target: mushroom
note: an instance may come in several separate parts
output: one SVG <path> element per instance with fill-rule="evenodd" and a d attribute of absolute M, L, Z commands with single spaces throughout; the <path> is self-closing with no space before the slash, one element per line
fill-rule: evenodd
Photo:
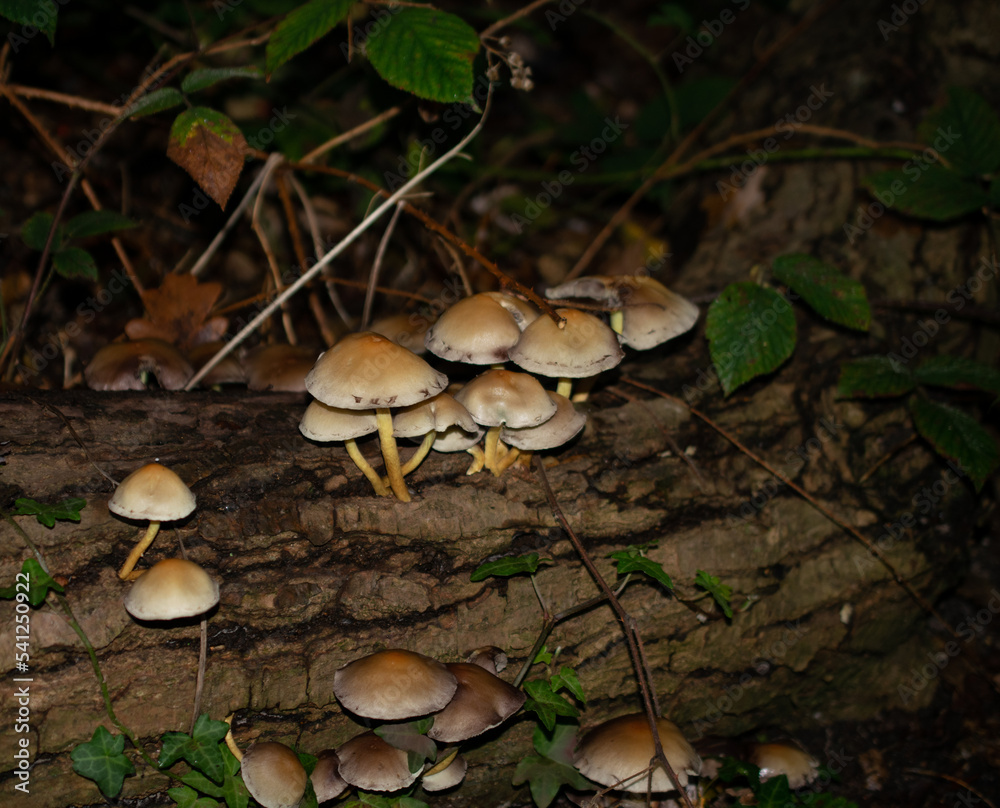
<path fill-rule="evenodd" d="M 414 313 L 400 312 L 377 319 L 371 324 L 369 330 L 389 339 L 419 356 L 426 352 L 425 339 L 426 333 L 431 323 L 425 316 Z"/>
<path fill-rule="evenodd" d="M 317 761 L 311 775 L 311 779 L 318 804 L 339 797 L 350 785 L 339 775 L 339 758 L 335 750 L 329 749 L 320 752 L 317 756 Z"/>
<path fill-rule="evenodd" d="M 463 756 L 457 754 L 457 748 L 437 763 L 427 768 L 422 775 L 421 785 L 425 791 L 432 792 L 445 790 L 461 783 L 465 776 L 467 769 L 467 763 Z"/>
<path fill-rule="evenodd" d="M 409 719 L 441 711 L 452 700 L 459 682 L 443 663 L 418 653 L 401 649 L 390 649 L 372 654 L 349 663 L 336 671 L 334 677 L 334 692 L 341 705 L 354 714 L 367 718 L 386 721 Z"/>
<path fill-rule="evenodd" d="M 569 398 L 547 390 L 549 396 L 557 407 L 555 415 L 537 426 L 521 428 L 503 427 L 500 432 L 499 440 L 514 448 L 498 464 L 499 471 L 503 471 L 516 460 L 519 452 L 528 452 L 545 450 L 563 445 L 578 434 L 586 424 L 586 415 L 576 410 Z"/>
<path fill-rule="evenodd" d="M 105 391 L 146 390 L 145 376 L 152 373 L 161 388 L 168 390 L 181 390 L 193 374 L 193 369 L 181 353 L 171 343 L 158 339 L 142 339 L 129 342 L 118 342 L 109 344 L 98 350 L 83 373 L 89 389 Z"/>
<path fill-rule="evenodd" d="M 229 353 L 204 376 L 199 383 L 202 387 L 215 388 L 225 384 L 247 384 L 247 378 L 244 366 L 234 353 Z M 218 353 L 226 345 L 222 341 L 213 341 L 197 345 L 188 351 L 188 359 L 193 366 L 199 369 Z"/>
<path fill-rule="evenodd" d="M 254 391 L 306 392 L 306 376 L 316 361 L 317 351 L 310 348 L 285 344 L 277 344 L 259 347 L 250 353 L 244 363 L 246 370 L 248 389 Z"/>
<path fill-rule="evenodd" d="M 524 692 L 512 686 L 480 666 L 472 663 L 450 663 L 445 666 L 457 678 L 458 686 L 454 696 L 445 708 L 434 715 L 434 723 L 426 735 L 432 739 L 447 744 L 458 743 L 481 734 L 501 724 L 523 706 L 526 698 Z"/>
<path fill-rule="evenodd" d="M 196 502 L 194 495 L 178 475 L 163 465 L 154 462 L 146 465 L 129 475 L 119 484 L 108 504 L 109 510 L 117 515 L 132 519 L 149 521 L 147 531 L 131 552 L 119 572 L 119 577 L 123 580 L 127 579 L 138 561 L 154 540 L 161 522 L 181 519 L 189 515 L 195 508 Z"/>
<path fill-rule="evenodd" d="M 817 778 L 819 762 L 796 745 L 786 742 L 772 742 L 770 743 L 754 743 L 750 745 L 749 760 L 760 769 L 760 779 L 763 781 L 783 774 L 787 776 L 789 787 L 794 790 L 801 788 L 813 782 Z"/>
<path fill-rule="evenodd" d="M 241 766 L 242 778 L 253 799 L 266 808 L 297 808 L 305 794 L 308 778 L 306 771 L 295 752 L 283 744 L 276 742 L 257 742 L 243 755 Z"/>
<path fill-rule="evenodd" d="M 496 646 L 485 646 L 472 651 L 466 659 L 468 663 L 477 665 L 482 668 L 495 675 L 507 668 L 508 658 L 505 652 L 500 648 Z"/>
<path fill-rule="evenodd" d="M 356 442 L 357 438 L 378 431 L 377 417 L 373 412 L 344 409 L 330 406 L 318 400 L 314 400 L 308 407 L 299 425 L 300 432 L 309 439 L 321 442 L 339 441 L 343 440 L 349 456 L 370 482 L 378 496 L 388 496 L 390 492 L 378 474 L 371 466 L 358 448 Z"/>
<path fill-rule="evenodd" d="M 419 777 L 420 769 L 411 773 L 408 763 L 408 753 L 391 745 L 373 732 L 365 732 L 346 742 L 337 751 L 340 776 L 348 783 L 362 790 L 388 792 L 397 791 L 411 785 Z"/>
<path fill-rule="evenodd" d="M 631 714 L 612 719 L 590 730 L 578 744 L 574 757 L 574 764 L 581 774 L 600 785 L 633 793 L 646 793 L 650 775 L 649 767 L 656 753 L 646 714 Z M 683 736 L 677 726 L 665 718 L 659 718 L 657 722 L 658 733 L 665 755 L 681 786 L 687 787 L 689 775 L 697 776 L 701 772 L 702 760 Z M 674 787 L 665 771 L 654 763 L 651 773 L 651 792 L 673 791 Z"/>
<path fill-rule="evenodd" d="M 393 433 L 395 438 L 423 438 L 420 446 L 401 468 L 401 472 L 405 476 L 419 466 L 429 452 L 448 430 L 470 437 L 480 434 L 476 422 L 466 408 L 445 391 L 427 400 L 399 410 L 393 418 Z M 450 451 L 446 447 L 438 451 Z M 460 450 L 468 448 L 464 446 Z"/>
<path fill-rule="evenodd" d="M 364 332 L 348 335 L 319 357 L 306 379 L 306 387 L 315 398 L 330 406 L 356 410 L 375 410 L 380 443 L 391 490 L 400 501 L 409 502 L 410 497 L 404 482 L 393 432 L 390 407 L 404 407 L 431 398 L 446 387 L 448 379 L 410 351 L 377 334 Z"/>
<path fill-rule="evenodd" d="M 437 321 L 426 333 L 425 342 L 427 349 L 443 359 L 477 365 L 501 364 L 507 360 L 509 351 L 521 338 L 521 328 L 518 320 L 512 312 L 487 293 L 470 296 L 459 301 L 441 314 Z"/>

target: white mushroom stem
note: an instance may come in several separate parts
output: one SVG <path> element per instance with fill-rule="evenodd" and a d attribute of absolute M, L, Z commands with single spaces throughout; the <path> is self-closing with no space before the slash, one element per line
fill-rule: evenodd
<path fill-rule="evenodd" d="M 389 408 L 379 407 L 376 412 L 380 445 L 390 486 L 397 499 L 403 502 L 411 501 L 402 473 L 397 447 L 393 435 L 393 425 Z"/>
<path fill-rule="evenodd" d="M 355 464 L 362 472 L 372 485 L 375 492 L 378 496 L 389 496 L 389 490 L 383 482 L 379 475 L 371 466 L 357 447 L 356 440 L 352 438 L 345 441 L 345 446 L 349 455 Z"/>
<path fill-rule="evenodd" d="M 567 398 L 571 398 L 573 381 L 571 378 L 561 377 L 558 382 L 557 388 L 556 390 L 557 394 L 561 395 Z"/>
<path fill-rule="evenodd" d="M 152 543 L 159 530 L 160 521 L 150 521 L 149 525 L 144 535 L 131 552 L 118 573 L 121 580 L 129 580 L 130 574 L 144 553 Z"/>

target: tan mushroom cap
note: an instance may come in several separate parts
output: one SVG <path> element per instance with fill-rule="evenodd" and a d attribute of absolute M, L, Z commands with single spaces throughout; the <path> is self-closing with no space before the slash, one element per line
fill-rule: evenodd
<path fill-rule="evenodd" d="M 101 348 L 94 356 L 84 372 L 84 377 L 90 389 L 106 391 L 142 390 L 147 389 L 141 378 L 143 373 L 151 373 L 157 380 L 160 387 L 167 390 L 178 390 L 183 388 L 194 372 L 191 366 L 181 353 L 171 344 L 159 339 L 143 339 L 129 342 L 112 343 Z"/>
<path fill-rule="evenodd" d="M 226 384 L 247 384 L 246 370 L 243 364 L 236 356 L 234 352 L 230 352 L 219 362 L 200 380 L 199 385 L 203 387 L 209 387 Z M 188 359 L 193 366 L 199 369 L 224 347 L 226 343 L 219 341 L 213 341 L 197 345 L 188 351 Z"/>
<path fill-rule="evenodd" d="M 466 408 L 448 393 L 442 392 L 427 400 L 398 410 L 393 417 L 393 436 L 399 438 L 413 438 L 423 436 L 430 432 L 442 432 L 455 425 L 467 433 L 477 432 L 476 422 Z"/>
<path fill-rule="evenodd" d="M 327 800 L 336 798 L 350 786 L 339 774 L 339 758 L 335 750 L 328 749 L 320 752 L 317 757 L 317 762 L 310 777 L 318 803 L 322 803 Z"/>
<path fill-rule="evenodd" d="M 510 360 L 527 371 L 545 376 L 563 378 L 582 378 L 594 376 L 619 364 L 624 356 L 616 334 L 599 318 L 579 310 L 562 308 L 555 311 L 567 321 L 562 329 L 549 317 L 540 317 L 525 329 L 519 342 L 509 353 Z"/>
<path fill-rule="evenodd" d="M 266 808 L 297 808 L 305 793 L 308 780 L 307 773 L 295 753 L 285 745 L 275 742 L 257 742 L 244 755 L 241 764 L 241 776 L 253 799 Z"/>
<path fill-rule="evenodd" d="M 426 734 L 433 740 L 448 744 L 461 742 L 499 725 L 521 708 L 525 701 L 525 694 L 480 666 L 472 663 L 449 663 L 446 668 L 457 678 L 458 687 L 453 698 L 445 708 L 434 715 L 434 724 Z"/>
<path fill-rule="evenodd" d="M 454 787 L 463 781 L 467 770 L 467 763 L 463 756 L 456 754 L 444 768 L 435 771 L 436 766 L 426 772 L 422 777 L 421 785 L 425 791 L 434 792 Z"/>
<path fill-rule="evenodd" d="M 200 615 L 214 607 L 219 602 L 219 585 L 203 569 L 193 562 L 182 559 L 165 559 L 157 563 L 137 580 L 123 599 L 126 610 L 134 617 L 140 620 L 159 621 L 172 620 Z"/>
<path fill-rule="evenodd" d="M 470 433 L 459 427 L 453 426 L 440 432 L 432 445 L 432 449 L 437 452 L 448 453 L 465 451 L 478 444 L 486 429 L 477 426 L 476 431 Z"/>
<path fill-rule="evenodd" d="M 427 349 L 443 359 L 472 364 L 492 364 L 505 362 L 509 351 L 521 338 L 521 330 L 515 317 L 509 310 L 487 294 L 476 294 L 459 301 L 441 314 L 437 321 L 427 332 L 425 342 Z"/>
<path fill-rule="evenodd" d="M 415 313 L 400 312 L 377 319 L 371 325 L 369 330 L 388 339 L 418 355 L 425 353 L 425 336 L 431 324 L 426 317 Z"/>
<path fill-rule="evenodd" d="M 332 407 L 314 399 L 308 406 L 299 425 L 300 432 L 307 438 L 322 442 L 349 440 L 373 433 L 378 429 L 375 411 L 361 411 Z"/>
<path fill-rule="evenodd" d="M 760 780 L 766 780 L 783 774 L 787 777 L 790 789 L 796 790 L 813 782 L 817 778 L 819 762 L 814 758 L 794 744 L 781 742 L 752 744 L 749 757 L 751 762 L 760 769 Z"/>
<path fill-rule="evenodd" d="M 647 785 L 648 772 L 639 774 L 647 769 L 656 751 L 645 714 L 633 714 L 612 719 L 590 730 L 578 744 L 575 755 L 575 766 L 584 776 L 602 785 L 634 793 L 645 793 Z M 676 775 L 681 786 L 687 786 L 689 774 L 695 776 L 701 772 L 702 761 L 674 723 L 662 717 L 657 722 L 659 736 L 665 755 Z M 674 790 L 668 775 L 661 767 L 652 771 L 652 792 L 664 792 Z"/>
<path fill-rule="evenodd" d="M 556 413 L 549 419 L 534 427 L 518 428 L 505 427 L 500 430 L 500 441 L 524 451 L 538 451 L 557 447 L 566 443 L 581 431 L 586 423 L 586 416 L 575 409 L 571 401 L 564 396 L 551 391 L 546 391 L 556 406 Z"/>
<path fill-rule="evenodd" d="M 362 790 L 386 792 L 396 791 L 407 787 L 413 783 L 420 774 L 420 770 L 412 773 L 409 769 L 407 752 L 394 747 L 372 732 L 366 732 L 346 742 L 338 750 L 340 776 L 348 783 Z"/>
<path fill-rule="evenodd" d="M 418 653 L 401 649 L 391 649 L 372 654 L 352 662 L 337 670 L 334 677 L 334 693 L 344 708 L 359 716 L 380 720 L 398 720 L 427 715 L 443 709 L 453 697 L 458 685 L 457 679 L 443 663 Z"/>
<path fill-rule="evenodd" d="M 497 302 L 511 314 L 522 331 L 536 319 L 540 316 L 540 311 L 530 303 L 513 296 L 499 292 L 485 292 L 484 294 Z"/>
<path fill-rule="evenodd" d="M 478 665 L 494 675 L 504 670 L 508 663 L 508 658 L 505 652 L 500 648 L 496 646 L 484 646 L 471 652 L 466 660 L 468 663 Z"/>
<path fill-rule="evenodd" d="M 537 379 L 528 374 L 496 369 L 492 369 L 477 376 L 467 384 L 454 397 L 468 409 L 477 423 L 490 427 L 508 426 L 516 428 L 535 426 L 556 414 L 556 406 Z"/>
<path fill-rule="evenodd" d="M 247 376 L 248 389 L 255 391 L 305 392 L 306 388 L 306 378 L 316 361 L 318 351 L 312 348 L 282 344 L 258 347 L 248 355 L 244 363 Z"/>
<path fill-rule="evenodd" d="M 127 476 L 118 486 L 108 504 L 109 510 L 120 516 L 137 520 L 172 521 L 186 517 L 196 508 L 195 496 L 177 474 L 159 463 L 149 463 Z"/>
<path fill-rule="evenodd" d="M 447 378 L 410 351 L 379 335 L 369 332 L 348 335 L 320 356 L 306 378 L 306 387 L 314 397 L 332 406 L 350 409 L 366 409 L 408 406 L 436 395 L 447 387 Z"/>

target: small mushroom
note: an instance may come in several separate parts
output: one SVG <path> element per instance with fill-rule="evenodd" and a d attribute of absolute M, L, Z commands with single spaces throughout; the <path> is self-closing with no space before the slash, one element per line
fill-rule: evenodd
<path fill-rule="evenodd" d="M 796 745 L 788 742 L 752 743 L 749 752 L 749 760 L 760 769 L 760 777 L 762 781 L 784 774 L 787 777 L 790 789 L 799 789 L 813 782 L 818 775 L 819 762 Z"/>
<path fill-rule="evenodd" d="M 193 374 L 193 369 L 181 353 L 171 343 L 158 339 L 143 339 L 134 341 L 111 343 L 98 350 L 83 373 L 89 389 L 107 391 L 146 390 L 146 375 L 152 374 L 161 388 L 168 390 L 181 390 Z"/>
<path fill-rule="evenodd" d="M 243 756 L 241 767 L 242 778 L 253 799 L 266 808 L 297 808 L 305 794 L 308 780 L 308 775 L 294 751 L 283 744 L 275 742 L 257 742 Z"/>
<path fill-rule="evenodd" d="M 485 292 L 462 299 L 442 313 L 435 324 L 426 332 L 425 343 L 429 351 L 446 360 L 479 365 L 499 364 L 507 360 L 509 350 L 517 343 L 521 336 L 521 329 L 513 313 Z"/>
<path fill-rule="evenodd" d="M 285 344 L 277 344 L 259 347 L 250 353 L 244 363 L 249 391 L 262 391 L 306 392 L 306 378 L 316 361 L 318 351 L 310 348 Z"/>
<path fill-rule="evenodd" d="M 159 561 L 134 583 L 124 598 L 124 607 L 134 618 L 146 621 L 168 621 L 201 615 L 213 608 L 219 602 L 219 585 L 203 569 L 193 562 L 183 559 L 172 558 Z"/>
<path fill-rule="evenodd" d="M 432 792 L 441 791 L 455 786 L 463 781 L 467 770 L 467 763 L 463 756 L 457 753 L 457 748 L 437 763 L 427 768 L 422 775 L 421 785 L 425 791 Z"/>
<path fill-rule="evenodd" d="M 349 784 L 366 791 L 392 792 L 408 787 L 416 780 L 420 773 L 420 768 L 415 772 L 410 772 L 407 752 L 391 745 L 373 732 L 366 732 L 348 741 L 337 749 L 340 776 Z"/>
<path fill-rule="evenodd" d="M 447 744 L 458 743 L 481 734 L 501 724 L 523 706 L 526 698 L 524 692 L 512 686 L 479 665 L 468 663 L 450 663 L 445 666 L 458 680 L 458 687 L 452 699 L 444 709 L 434 715 L 434 724 L 426 734 L 432 739 Z"/>
<path fill-rule="evenodd" d="M 476 422 L 466 408 L 445 391 L 425 401 L 400 409 L 393 418 L 393 433 L 395 438 L 422 438 L 421 445 L 400 469 L 404 476 L 417 468 L 437 442 L 448 430 L 471 437 L 479 432 Z"/>
<path fill-rule="evenodd" d="M 317 756 L 317 761 L 311 775 L 311 779 L 318 804 L 339 797 L 350 785 L 339 775 L 339 758 L 335 750 L 329 749 L 320 752 Z"/>
<path fill-rule="evenodd" d="M 418 653 L 402 649 L 390 649 L 372 654 L 347 664 L 336 671 L 334 677 L 334 693 L 343 707 L 359 716 L 386 721 L 409 719 L 434 713 L 443 709 L 451 700 L 458 686 L 458 681 L 443 663 Z"/>
<path fill-rule="evenodd" d="M 561 446 L 577 435 L 586 425 L 586 416 L 575 409 L 571 401 L 558 393 L 547 391 L 549 396 L 557 407 L 555 415 L 535 427 L 515 428 L 505 427 L 500 430 L 499 440 L 514 448 L 499 462 L 498 467 L 501 472 L 517 459 L 518 452 L 528 452 L 545 450 Z"/>

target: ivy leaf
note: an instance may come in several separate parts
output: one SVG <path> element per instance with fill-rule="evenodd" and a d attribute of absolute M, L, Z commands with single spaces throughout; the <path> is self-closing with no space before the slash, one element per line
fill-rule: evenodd
<path fill-rule="evenodd" d="M 537 755 L 529 755 L 522 759 L 516 769 L 512 779 L 513 786 L 528 783 L 533 800 L 538 808 L 548 808 L 564 785 L 580 791 L 590 791 L 597 788 L 573 767 L 550 758 Z"/>
<path fill-rule="evenodd" d="M 732 595 L 732 588 L 722 583 L 720 578 L 713 576 L 702 570 L 696 570 L 695 585 L 704 589 L 710 593 L 727 618 L 733 618 L 733 612 L 730 603 Z"/>
<path fill-rule="evenodd" d="M 41 524 L 50 528 L 54 526 L 56 520 L 62 520 L 79 522 L 81 518 L 80 511 L 86 504 L 86 500 L 81 498 L 68 498 L 55 505 L 50 505 L 28 498 L 17 498 L 15 502 L 15 508 L 12 515 L 34 515 Z"/>
<path fill-rule="evenodd" d="M 194 768 L 202 772 L 217 784 L 223 783 L 226 770 L 224 758 L 219 744 L 228 732 L 229 725 L 222 721 L 213 721 L 205 713 L 198 717 L 192 735 L 176 732 L 165 733 L 162 738 L 162 746 L 158 761 L 161 769 L 169 767 L 179 760 L 183 759 Z"/>
<path fill-rule="evenodd" d="M 909 392 L 916 386 L 916 380 L 906 367 L 892 355 L 886 356 L 874 355 L 846 362 L 841 365 L 837 391 L 839 397 L 863 397 L 867 398 L 899 396 Z"/>
<path fill-rule="evenodd" d="M 780 774 L 765 781 L 754 791 L 757 799 L 756 805 L 760 808 L 786 808 L 790 805 L 794 805 L 792 793 L 786 775 Z"/>
<path fill-rule="evenodd" d="M 119 213 L 109 210 L 95 210 L 84 212 L 73 217 L 65 224 L 65 233 L 68 238 L 82 238 L 119 230 L 137 227 L 138 223 Z"/>
<path fill-rule="evenodd" d="M 432 8 L 404 7 L 369 37 L 366 47 L 367 56 L 380 76 L 391 85 L 422 98 L 445 103 L 460 102 L 471 97 L 474 81 L 472 65 L 480 45 L 478 33 L 458 16 Z"/>
<path fill-rule="evenodd" d="M 524 689 L 529 697 L 524 706 L 524 710 L 536 713 L 545 727 L 551 731 L 555 727 L 557 716 L 564 716 L 572 718 L 577 718 L 580 714 L 578 709 L 564 698 L 553 690 L 551 683 L 546 680 L 532 680 L 524 684 Z"/>
<path fill-rule="evenodd" d="M 611 553 L 607 556 L 615 561 L 618 574 L 625 575 L 633 572 L 637 572 L 645 574 L 662 584 L 667 590 L 673 590 L 673 583 L 660 564 L 642 555 L 640 550 L 633 545 L 624 550 Z"/>
<path fill-rule="evenodd" d="M 936 148 L 949 162 L 956 171 L 965 175 L 976 176 L 991 174 L 1000 169 L 1000 119 L 989 103 L 973 90 L 959 87 L 950 87 L 947 102 L 928 116 L 917 130 L 923 142 Z"/>
<path fill-rule="evenodd" d="M 775 291 L 749 282 L 730 284 L 709 307 L 706 324 L 711 356 L 724 391 L 727 396 L 740 386 L 758 376 L 775 370 L 791 355 L 796 343 L 796 327 L 794 313 L 789 303 Z"/>
<path fill-rule="evenodd" d="M 586 698 L 581 684 L 575 670 L 567 666 L 562 666 L 559 673 L 550 677 L 550 681 L 553 691 L 558 691 L 565 688 L 569 692 L 583 704 L 586 705 Z"/>
<path fill-rule="evenodd" d="M 97 726 L 90 741 L 76 746 L 71 753 L 74 771 L 84 777 L 95 781 L 105 797 L 112 798 L 119 794 L 123 785 L 124 778 L 135 773 L 134 765 L 123 753 L 125 737 L 121 736 L 113 736 L 102 726 Z"/>
<path fill-rule="evenodd" d="M 223 788 L 213 782 L 205 775 L 199 771 L 192 769 L 193 770 L 179 774 L 171 774 L 186 785 L 200 793 L 209 795 L 216 798 L 223 798 Z"/>
<path fill-rule="evenodd" d="M 187 786 L 180 786 L 167 789 L 168 796 L 177 804 L 178 808 L 218 808 L 219 804 L 217 801 L 209 797 L 201 797 L 196 790 Z"/>
<path fill-rule="evenodd" d="M 37 212 L 22 226 L 21 233 L 22 239 L 28 247 L 39 252 L 43 251 L 54 219 L 52 214 L 45 212 Z M 53 242 L 53 247 L 58 248 L 62 241 L 61 230 L 57 230 Z"/>
<path fill-rule="evenodd" d="M 981 491 L 986 480 L 1000 464 L 1000 452 L 992 436 L 974 419 L 966 413 L 953 407 L 928 400 L 920 396 L 914 396 L 909 406 L 917 430 L 933 447 L 939 454 L 958 463 L 967 473 L 977 492 Z"/>
<path fill-rule="evenodd" d="M 0 15 L 17 24 L 34 27 L 44 34 L 53 47 L 57 23 L 58 13 L 58 5 L 52 0 L 0 0 Z M 9 38 L 19 36 L 16 31 L 9 34 Z M 17 52 L 17 40 L 15 40 L 14 51 Z"/>
<path fill-rule="evenodd" d="M 1000 394 L 1000 371 L 993 367 L 962 357 L 939 355 L 925 361 L 915 371 L 916 380 L 922 384 L 960 389 L 974 388 Z"/>
<path fill-rule="evenodd" d="M 163 110 L 182 105 L 184 101 L 183 95 L 176 88 L 166 87 L 144 94 L 125 110 L 124 117 L 133 119 L 156 113 Z"/>
<path fill-rule="evenodd" d="M 470 581 L 478 582 L 490 577 L 508 577 L 524 573 L 532 574 L 536 572 L 541 563 L 538 553 L 530 553 L 515 557 L 507 557 L 483 563 L 470 575 Z"/>
<path fill-rule="evenodd" d="M 208 68 L 194 70 L 184 78 L 181 84 L 181 88 L 184 93 L 193 93 L 208 88 L 221 81 L 237 78 L 261 78 L 262 74 L 258 68 L 254 66 L 238 67 Z"/>
<path fill-rule="evenodd" d="M 197 183 L 220 207 L 224 208 L 239 178 L 247 149 L 247 143 L 240 129 L 223 113 L 204 107 L 195 107 L 181 113 L 172 124 L 166 156 L 188 172 Z"/>
<path fill-rule="evenodd" d="M 98 277 L 98 269 L 91 254 L 80 247 L 71 246 L 62 248 L 53 255 L 53 266 L 60 276 L 68 279 L 81 278 L 96 281 Z"/>
<path fill-rule="evenodd" d="M 547 665 L 551 663 L 554 657 L 552 653 L 548 651 L 547 646 L 543 645 L 536 655 L 532 664 L 542 664 Z"/>
<path fill-rule="evenodd" d="M 43 604 L 49 589 L 60 593 L 64 592 L 64 587 L 56 582 L 49 574 L 45 572 L 36 558 L 28 558 L 22 565 L 21 574 L 27 576 L 28 590 L 27 594 L 28 602 L 33 608 Z M 23 588 L 19 589 L 16 583 L 15 586 L 0 589 L 0 599 L 15 599 L 18 592 L 23 592 Z M 15 579 L 21 581 L 23 587 L 23 578 Z"/>
<path fill-rule="evenodd" d="M 309 47 L 324 36 L 346 17 L 354 0 L 313 0 L 289 13 L 273 32 L 266 47 L 266 74 L 268 81 L 273 72 L 280 66 Z"/>
<path fill-rule="evenodd" d="M 976 211 L 990 203 L 989 193 L 977 183 L 963 178 L 957 173 L 936 165 L 929 165 L 915 179 L 912 175 L 915 169 L 895 169 L 877 173 L 864 178 L 863 183 L 880 203 L 910 216 L 937 221 L 948 221 Z"/>
<path fill-rule="evenodd" d="M 828 320 L 861 331 L 867 331 L 870 325 L 871 314 L 865 289 L 860 283 L 844 275 L 834 267 L 809 255 L 801 254 L 788 254 L 776 258 L 773 263 L 773 271 L 776 278 L 802 297 L 815 311 Z"/>

